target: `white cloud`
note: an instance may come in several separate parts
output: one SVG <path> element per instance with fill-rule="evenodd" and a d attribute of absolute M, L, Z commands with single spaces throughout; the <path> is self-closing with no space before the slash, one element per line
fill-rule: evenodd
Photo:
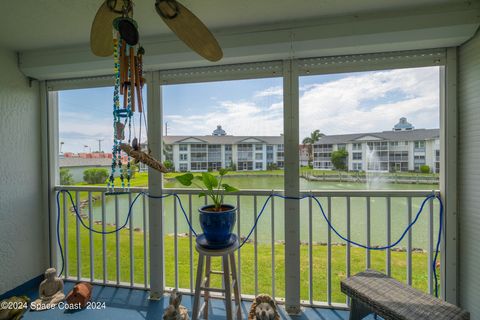
<path fill-rule="evenodd" d="M 404 116 L 418 128 L 438 128 L 439 88 L 439 68 L 420 68 L 418 69 L 403 69 L 353 74 L 337 80 L 302 86 L 300 100 L 300 138 L 308 135 L 311 131 L 318 129 L 327 134 L 338 134 L 390 130 L 400 117 Z M 229 135 L 277 135 L 283 131 L 283 102 L 275 102 L 268 105 L 258 105 L 253 99 L 249 102 L 241 101 L 218 101 L 213 111 L 186 116 L 167 115 L 171 135 L 209 135 L 218 124 L 222 125 Z M 280 94 L 282 87 L 271 87 L 261 91 L 255 92 L 252 98 Z"/>
<path fill-rule="evenodd" d="M 400 117 L 404 116 L 418 128 L 438 128 L 439 102 L 439 73 L 438 68 L 422 68 L 420 69 L 402 69 L 369 73 L 361 73 L 336 80 L 316 85 L 305 86 L 304 91 L 300 98 L 300 137 L 306 136 L 312 131 L 317 129 L 326 134 L 335 134 L 390 130 Z"/>
<path fill-rule="evenodd" d="M 283 88 L 280 86 L 273 86 L 260 91 L 257 91 L 254 95 L 255 98 L 267 97 L 272 96 L 281 97 L 283 94 Z"/>
<path fill-rule="evenodd" d="M 174 135 L 210 135 L 217 125 L 221 125 L 229 135 L 278 135 L 283 132 L 282 112 L 281 103 L 279 108 L 278 104 L 273 104 L 269 106 L 270 110 L 264 107 L 259 106 L 252 102 L 243 102 L 223 101 L 214 107 L 213 110 L 204 114 L 198 114 L 189 116 L 167 115 L 165 117 L 169 122 L 169 134 Z"/>

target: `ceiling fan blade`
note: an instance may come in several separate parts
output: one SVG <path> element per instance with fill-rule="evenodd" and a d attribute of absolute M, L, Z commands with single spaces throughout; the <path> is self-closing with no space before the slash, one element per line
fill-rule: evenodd
<path fill-rule="evenodd" d="M 98 10 L 92 24 L 90 36 L 90 44 L 91 50 L 94 54 L 98 56 L 105 57 L 109 56 L 113 54 L 113 37 L 112 33 L 113 25 L 112 27 L 113 20 L 121 15 L 121 14 L 110 9 L 109 3 L 114 5 L 116 9 L 121 10 L 122 6 L 122 1 L 117 1 L 105 0 L 101 7 Z"/>
<path fill-rule="evenodd" d="M 220 60 L 223 56 L 222 50 L 214 36 L 206 26 L 194 14 L 181 4 L 175 0 L 157 0 L 155 5 L 158 13 L 170 29 L 188 46 L 193 50 L 206 59 L 214 62 Z"/>

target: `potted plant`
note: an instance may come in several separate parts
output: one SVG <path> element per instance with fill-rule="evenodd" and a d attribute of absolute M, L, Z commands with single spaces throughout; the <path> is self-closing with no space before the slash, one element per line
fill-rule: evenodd
<path fill-rule="evenodd" d="M 187 173 L 176 177 L 176 180 L 185 186 L 189 186 L 193 185 L 198 187 L 203 191 L 199 193 L 199 197 L 208 197 L 212 200 L 213 204 L 206 205 L 199 208 L 199 217 L 200 225 L 204 233 L 205 238 L 208 244 L 219 246 L 228 244 L 236 221 L 236 207 L 232 205 L 223 203 L 224 199 L 224 193 L 239 191 L 236 188 L 222 182 L 224 177 L 228 171 L 225 169 L 219 169 L 219 179 L 210 173 L 204 172 L 199 176 L 195 176 L 191 173 Z"/>

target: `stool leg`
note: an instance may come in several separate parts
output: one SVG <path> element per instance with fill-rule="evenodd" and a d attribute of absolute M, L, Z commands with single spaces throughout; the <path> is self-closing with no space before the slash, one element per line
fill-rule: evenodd
<path fill-rule="evenodd" d="M 228 320 L 232 320 L 233 319 L 232 314 L 232 300 L 231 291 L 230 274 L 229 267 L 228 254 L 226 254 L 222 256 L 223 268 L 223 275 L 225 287 L 225 298 L 226 310 L 227 318 Z"/>
<path fill-rule="evenodd" d="M 204 258 L 203 254 L 199 252 L 199 257 L 197 269 L 197 274 L 195 290 L 195 294 L 193 307 L 192 314 L 192 320 L 197 320 L 199 316 L 199 305 L 201 293 L 201 288 L 200 290 L 201 285 L 203 278 L 202 280 Z"/>
<path fill-rule="evenodd" d="M 241 300 L 240 296 L 239 287 L 236 269 L 235 258 L 234 254 L 233 252 L 229 254 L 230 258 L 230 263 L 232 271 L 232 278 L 234 282 L 233 288 L 234 292 L 236 306 L 237 312 L 237 320 L 241 320 L 242 318 L 241 305 Z"/>
<path fill-rule="evenodd" d="M 206 274 L 205 272 L 206 278 L 205 287 L 210 287 L 211 265 L 211 257 L 207 255 L 206 258 Z M 208 319 L 209 305 L 209 292 L 207 289 L 204 294 L 204 304 L 203 315 L 205 319 Z"/>

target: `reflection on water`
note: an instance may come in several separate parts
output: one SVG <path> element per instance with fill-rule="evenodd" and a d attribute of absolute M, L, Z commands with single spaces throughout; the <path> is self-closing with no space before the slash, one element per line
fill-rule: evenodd
<path fill-rule="evenodd" d="M 371 243 L 375 245 L 384 245 L 387 236 L 386 221 L 386 198 L 371 198 Z M 225 178 L 225 182 L 242 189 L 254 189 L 279 190 L 283 189 L 283 176 L 264 176 L 246 177 L 231 176 Z M 366 198 L 351 198 L 351 234 L 354 241 L 366 243 Z M 246 235 L 252 226 L 255 215 L 259 212 L 265 201 L 266 197 L 258 196 L 255 209 L 253 196 L 242 196 L 240 204 L 240 226 L 242 235 Z M 408 224 L 407 217 L 407 198 L 392 198 L 391 214 L 392 242 L 399 237 Z M 368 185 L 359 183 L 310 181 L 300 179 L 301 190 L 366 190 Z M 331 206 L 330 210 L 333 224 L 340 233 L 346 234 L 346 212 L 347 202 L 345 197 L 331 199 Z M 428 212 L 426 209 L 413 229 L 413 247 L 428 248 Z M 322 243 L 327 241 L 327 227 L 317 205 L 313 201 L 312 222 L 313 241 Z M 271 241 L 272 203 L 269 203 L 259 223 L 257 231 L 258 241 Z M 283 200 L 275 197 L 274 208 L 275 240 L 280 240 L 284 238 L 284 219 Z M 165 233 L 173 233 L 174 209 L 173 198 L 164 199 Z M 301 201 L 300 209 L 301 231 L 301 241 L 308 241 L 308 199 Z M 399 190 L 404 189 L 431 190 L 439 187 L 435 185 L 397 184 L 384 183 L 379 186 L 383 189 Z M 141 196 L 134 207 L 132 216 L 134 228 L 144 229 L 143 224 L 143 204 Z M 120 195 L 118 199 L 119 224 L 125 221 L 128 211 L 128 195 Z M 204 204 L 204 199 L 193 195 L 192 200 L 192 220 L 195 230 L 200 231 L 197 212 L 197 208 Z M 106 211 L 107 223 L 115 224 L 115 196 L 107 196 Z M 179 206 L 177 206 L 178 233 L 188 233 L 188 227 Z M 98 200 L 94 205 L 93 220 L 101 220 L 101 206 Z M 417 211 L 423 199 L 413 199 L 413 217 Z M 166 181 L 165 188 L 181 188 L 182 186 L 174 181 Z M 188 196 L 181 196 L 182 202 L 188 214 L 189 206 Z M 225 201 L 236 205 L 237 197 L 227 196 Z M 325 210 L 328 210 L 327 198 L 319 198 Z M 343 242 L 332 234 L 332 242 Z M 434 217 L 438 217 L 438 208 L 435 202 Z M 406 246 L 404 241 L 400 246 Z M 148 204 L 146 210 L 148 216 Z"/>

